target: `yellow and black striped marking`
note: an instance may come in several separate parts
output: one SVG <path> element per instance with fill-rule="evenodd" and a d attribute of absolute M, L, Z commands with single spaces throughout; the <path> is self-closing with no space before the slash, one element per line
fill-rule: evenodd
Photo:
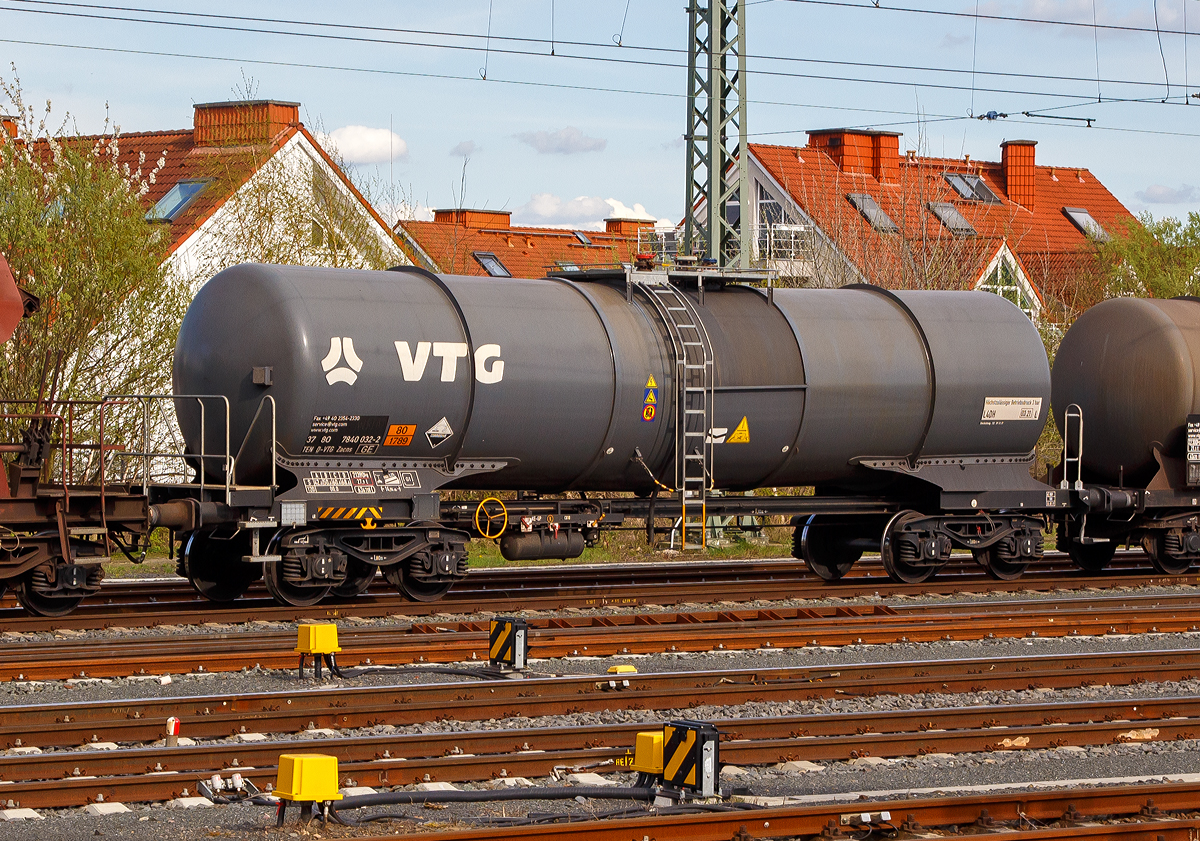
<path fill-rule="evenodd" d="M 716 790 L 719 771 L 719 732 L 715 726 L 706 722 L 686 720 L 676 720 L 664 724 L 662 739 L 662 772 L 664 785 L 680 790 L 690 790 L 704 797 L 712 796 Z"/>
<path fill-rule="evenodd" d="M 692 788 L 696 786 L 696 774 L 697 760 L 696 741 L 697 733 L 695 729 L 682 727 L 667 723 L 664 727 L 663 765 L 664 780 L 669 785 L 679 788 L 687 787 Z"/>
<path fill-rule="evenodd" d="M 492 619 L 490 624 L 489 647 L 489 661 L 493 664 L 522 669 L 526 666 L 527 654 L 528 626 L 524 619 L 502 618 Z"/>
<path fill-rule="evenodd" d="M 327 508 L 318 508 L 316 519 L 331 520 L 346 520 L 383 519 L 382 507 L 329 507 Z"/>

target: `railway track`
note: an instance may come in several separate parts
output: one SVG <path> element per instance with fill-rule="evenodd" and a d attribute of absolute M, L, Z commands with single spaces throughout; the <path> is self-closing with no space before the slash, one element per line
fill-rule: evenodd
<path fill-rule="evenodd" d="M 64 628 L 76 630 L 209 623 L 241 623 L 254 620 L 293 621 L 299 618 L 426 616 L 441 613 L 507 612 L 514 609 L 547 610 L 654 604 L 663 606 L 709 602 L 717 592 L 723 601 L 754 601 L 768 599 L 813 599 L 954 593 L 964 591 L 1074 590 L 1157 585 L 1200 585 L 1200 575 L 1162 576 L 1147 568 L 1144 554 L 1133 550 L 1120 553 L 1112 568 L 1099 575 L 1085 575 L 1059 553 L 1049 554 L 1047 562 L 1014 581 L 995 581 L 968 559 L 958 558 L 936 577 L 919 585 L 897 584 L 883 575 L 878 559 L 863 559 L 844 581 L 832 585 L 810 574 L 795 559 L 703 562 L 674 561 L 657 564 L 589 565 L 476 569 L 444 598 L 431 604 L 405 601 L 380 579 L 367 593 L 350 600 L 329 600 L 310 608 L 283 607 L 272 600 L 259 582 L 235 603 L 219 604 L 202 599 L 184 579 L 121 580 L 102 584 L 101 592 L 68 616 L 52 618 L 30 616 L 17 606 L 11 594 L 0 600 L 0 631 L 34 632 Z"/>
<path fill-rule="evenodd" d="M 529 618 L 530 650 L 534 657 L 590 656 L 791 648 L 807 646 L 980 639 L 985 637 L 1070 636 L 1200 631 L 1200 596 L 1189 594 L 1158 595 L 1129 595 L 1097 601 L 1080 597 L 975 603 L 803 607 Z M 249 631 L 212 627 L 205 632 L 77 639 L 25 640 L 0 646 L 0 679 L 56 679 L 294 667 L 295 632 L 289 630 Z M 406 626 L 350 626 L 340 632 L 343 665 L 456 662 L 487 659 L 488 623 L 483 621 L 414 622 Z"/>
<path fill-rule="evenodd" d="M 65 807 L 101 800 L 160 800 L 186 795 L 198 779 L 235 770 L 262 786 L 273 780 L 278 754 L 310 746 L 338 756 L 343 775 L 367 785 L 404 785 L 422 781 L 477 782 L 507 776 L 546 776 L 557 768 L 610 766 L 627 758 L 637 732 L 654 724 L 526 728 L 383 735 L 340 735 L 336 732 L 386 723 L 398 727 L 448 716 L 467 721 L 604 709 L 678 709 L 683 703 L 721 705 L 859 694 L 982 691 L 986 689 L 1083 686 L 1102 680 L 1110 685 L 1176 679 L 1200 671 L 1200 651 L 1175 651 L 1136 655 L 1117 654 L 873 664 L 822 669 L 778 669 L 631 676 L 628 688 L 607 675 L 519 681 L 506 680 L 365 689 L 326 690 L 0 709 L 0 743 L 49 752 L 0 758 L 4 797 L 34 808 Z M 1192 697 L 1011 705 L 715 720 L 724 734 L 723 761 L 743 766 L 793 760 L 842 760 L 869 755 L 886 757 L 1191 739 L 1200 733 L 1200 702 Z M 320 741 L 284 740 L 210 743 L 184 747 L 138 746 L 107 750 L 50 750 L 84 743 L 145 741 L 157 737 L 167 714 L 181 718 L 185 732 L 196 739 L 219 739 L 247 732 L 280 734 L 323 728 Z"/>
<path fill-rule="evenodd" d="M 1193 841 L 1200 832 L 1200 823 L 1194 810 L 1200 784 L 1191 782 L 1124 786 L 1068 791 L 1008 791 L 980 796 L 936 797 L 783 807 L 689 815 L 664 814 L 599 822 L 582 820 L 545 825 L 435 832 L 420 836 L 427 841 L 508 841 L 515 838 L 552 838 L 567 841 L 628 841 L 632 838 L 660 841 L 746 841 L 750 839 L 849 838 L 867 829 L 892 828 L 902 838 L 973 836 L 1002 833 L 1005 839 L 1037 841 L 1089 838 L 1129 841 Z M 864 810 L 869 808 L 873 823 L 863 823 Z M 883 811 L 889 814 L 889 821 L 878 820 Z M 364 841 L 383 841 L 379 836 Z"/>

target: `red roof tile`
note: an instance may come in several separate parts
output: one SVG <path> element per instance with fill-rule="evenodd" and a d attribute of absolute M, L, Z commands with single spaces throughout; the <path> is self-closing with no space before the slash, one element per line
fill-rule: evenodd
<path fill-rule="evenodd" d="M 578 231 L 592 243 L 583 243 L 572 229 L 517 227 L 507 224 L 507 213 L 495 213 L 490 220 L 471 218 L 467 224 L 457 221 L 399 221 L 396 226 L 397 234 L 419 248 L 426 258 L 419 260 L 432 270 L 449 274 L 485 276 L 489 273 L 473 255 L 477 252 L 489 252 L 495 255 L 513 277 L 542 278 L 549 271 L 567 263 L 582 268 L 630 263 L 637 250 L 637 237 L 587 230 Z M 475 227 L 492 220 L 492 227 Z M 448 212 L 439 212 L 439 216 L 449 216 Z M 461 219 L 464 211 L 455 211 Z"/>
<path fill-rule="evenodd" d="M 898 155 L 872 158 L 863 137 L 879 133 L 841 132 L 849 142 L 827 144 L 834 132 L 813 133 L 808 147 L 792 147 L 751 144 L 750 151 L 763 168 L 871 282 L 890 287 L 929 285 L 957 288 L 975 281 L 1004 241 L 1020 259 L 1031 281 L 1061 299 L 1089 262 L 1089 239 L 1063 214 L 1063 207 L 1086 208 L 1099 225 L 1110 232 L 1134 216 L 1085 168 L 1030 166 L 1008 171 L 1014 182 L 1014 194 L 1027 201 L 1031 179 L 1034 196 L 1031 208 L 1013 201 L 1007 193 L 1004 163 Z M 878 233 L 847 199 L 849 193 L 867 193 L 898 225 L 901 235 Z M 977 174 L 1000 201 L 993 203 L 964 200 L 947 182 L 945 174 Z M 950 202 L 977 231 L 977 237 L 954 237 L 928 209 L 929 202 Z M 1013 141 L 1024 148 L 1014 162 L 1033 164 L 1032 141 Z"/>

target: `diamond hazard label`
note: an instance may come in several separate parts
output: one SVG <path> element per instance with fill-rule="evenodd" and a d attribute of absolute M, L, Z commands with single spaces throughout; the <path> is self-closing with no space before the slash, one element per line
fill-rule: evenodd
<path fill-rule="evenodd" d="M 453 435 L 453 431 L 445 416 L 424 433 L 431 447 L 435 448 Z"/>
<path fill-rule="evenodd" d="M 733 432 L 726 439 L 725 443 L 731 444 L 736 443 L 750 443 L 750 437 L 748 427 L 748 421 L 746 416 L 744 416 Z"/>

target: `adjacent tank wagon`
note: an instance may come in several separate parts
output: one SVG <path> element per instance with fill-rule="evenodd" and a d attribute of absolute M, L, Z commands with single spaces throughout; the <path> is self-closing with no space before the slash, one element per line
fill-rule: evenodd
<path fill-rule="evenodd" d="M 1085 569 L 1100 570 L 1111 560 L 1118 544 L 1141 543 L 1158 571 L 1181 575 L 1200 559 L 1200 385 L 1200 299 L 1185 297 L 1165 300 L 1118 298 L 1103 302 L 1082 314 L 1064 336 L 1054 363 L 1053 396 L 1055 416 L 1067 446 L 1058 477 L 1062 486 L 1078 493 L 1082 503 L 1059 528 L 1060 545 Z"/>

